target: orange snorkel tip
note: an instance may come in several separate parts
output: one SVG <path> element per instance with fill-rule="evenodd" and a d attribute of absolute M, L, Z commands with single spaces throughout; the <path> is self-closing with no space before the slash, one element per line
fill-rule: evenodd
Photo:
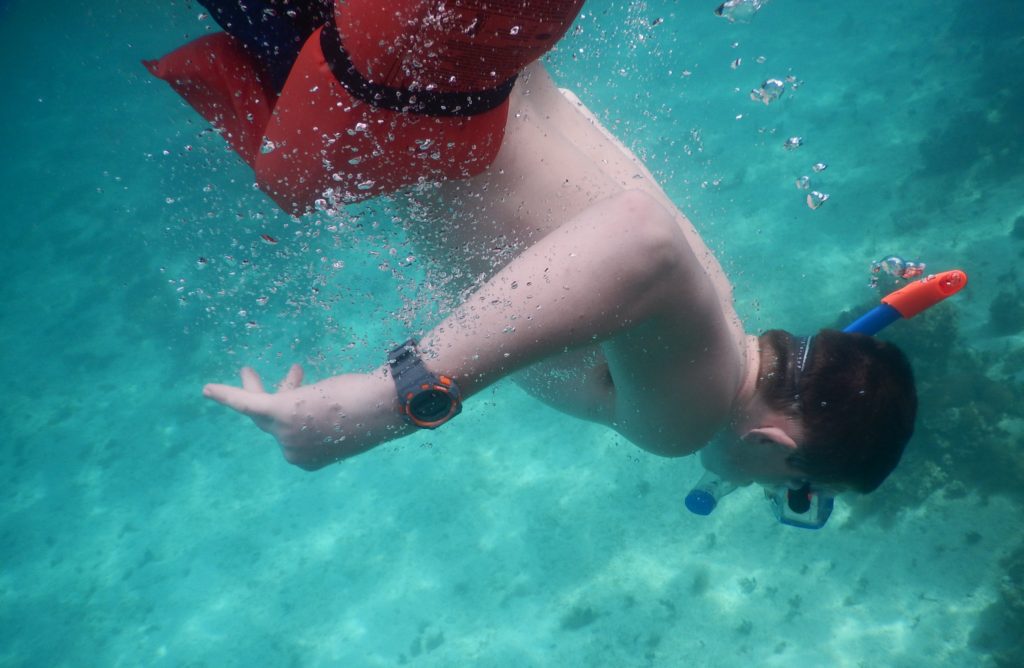
<path fill-rule="evenodd" d="M 915 281 L 883 298 L 882 302 L 896 309 L 902 317 L 908 319 L 958 292 L 966 285 L 968 280 L 966 273 L 961 270 L 952 270 L 932 275 L 922 280 Z"/>
<path fill-rule="evenodd" d="M 961 270 L 951 270 L 930 275 L 926 278 L 914 281 L 884 297 L 879 305 L 846 327 L 843 331 L 873 335 L 899 318 L 909 319 L 958 292 L 966 285 L 968 280 L 965 272 Z"/>

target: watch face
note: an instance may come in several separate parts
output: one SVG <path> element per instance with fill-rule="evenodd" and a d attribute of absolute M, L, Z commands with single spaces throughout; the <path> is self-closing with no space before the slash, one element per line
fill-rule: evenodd
<path fill-rule="evenodd" d="M 453 401 L 452 397 L 445 391 L 434 389 L 429 389 L 421 392 L 411 399 L 408 405 L 409 413 L 417 419 L 426 422 L 432 422 L 445 417 L 451 412 Z"/>

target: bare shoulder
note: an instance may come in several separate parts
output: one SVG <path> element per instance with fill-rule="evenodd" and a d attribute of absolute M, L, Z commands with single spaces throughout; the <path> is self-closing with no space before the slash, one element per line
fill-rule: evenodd
<path fill-rule="evenodd" d="M 548 150 L 558 139 L 570 146 L 580 162 L 598 166 L 609 190 L 640 190 L 648 194 L 672 214 L 724 301 L 731 305 L 732 299 L 731 286 L 722 268 L 690 220 L 665 193 L 658 180 L 625 143 L 606 128 L 599 118 L 576 93 L 566 88 L 558 88 L 540 64 L 535 64 L 527 70 L 528 79 L 520 93 L 521 99 L 534 114 L 543 116 L 544 144 L 531 147 L 533 151 Z"/>
<path fill-rule="evenodd" d="M 531 100 L 535 113 L 542 111 L 548 146 L 563 141 L 580 165 L 599 165 L 609 198 L 627 197 L 636 203 L 636 210 L 654 216 L 665 215 L 679 231 L 685 243 L 674 244 L 685 280 L 675 285 L 676 305 L 669 315 L 633 329 L 627 334 L 602 344 L 614 384 L 617 428 L 643 448 L 667 456 L 685 455 L 700 447 L 719 427 L 729 409 L 742 370 L 741 357 L 745 339 L 744 330 L 734 308 L 731 285 L 720 264 L 687 216 L 673 203 L 641 160 L 604 126 L 596 114 L 571 90 L 557 88 L 546 73 L 540 73 L 544 94 Z"/>

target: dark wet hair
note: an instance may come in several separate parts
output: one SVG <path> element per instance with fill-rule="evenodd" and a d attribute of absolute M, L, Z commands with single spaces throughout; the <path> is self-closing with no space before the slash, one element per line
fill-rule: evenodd
<path fill-rule="evenodd" d="M 897 465 L 913 431 L 917 406 L 917 399 L 912 370 L 906 356 L 894 345 L 870 336 L 823 329 L 811 339 L 803 370 L 799 370 L 803 350 L 800 339 L 783 330 L 771 330 L 759 336 L 761 369 L 756 385 L 767 404 L 773 409 L 801 420 L 804 427 L 804 439 L 789 460 L 791 465 L 805 472 L 812 483 L 848 485 L 858 492 L 867 493 L 877 488 Z"/>

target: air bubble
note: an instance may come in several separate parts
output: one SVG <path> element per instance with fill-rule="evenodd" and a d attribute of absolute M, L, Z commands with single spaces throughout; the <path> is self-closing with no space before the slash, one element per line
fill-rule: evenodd
<path fill-rule="evenodd" d="M 781 97 L 785 90 L 785 85 L 781 80 L 772 78 L 764 81 L 759 88 L 751 90 L 750 95 L 751 100 L 768 105 L 777 100 Z"/>
<path fill-rule="evenodd" d="M 913 279 L 923 275 L 926 268 L 926 263 L 919 261 L 909 261 L 894 255 L 872 263 L 871 272 L 874 274 L 884 273 L 896 278 L 907 280 Z"/>
<path fill-rule="evenodd" d="M 806 200 L 808 207 L 813 210 L 818 208 L 824 204 L 824 202 L 828 200 L 830 196 L 828 194 L 817 191 L 813 191 L 808 194 Z"/>
<path fill-rule="evenodd" d="M 718 7 L 714 12 L 718 16 L 726 19 L 730 22 L 749 23 L 753 18 L 757 11 L 759 11 L 768 0 L 727 0 Z"/>

